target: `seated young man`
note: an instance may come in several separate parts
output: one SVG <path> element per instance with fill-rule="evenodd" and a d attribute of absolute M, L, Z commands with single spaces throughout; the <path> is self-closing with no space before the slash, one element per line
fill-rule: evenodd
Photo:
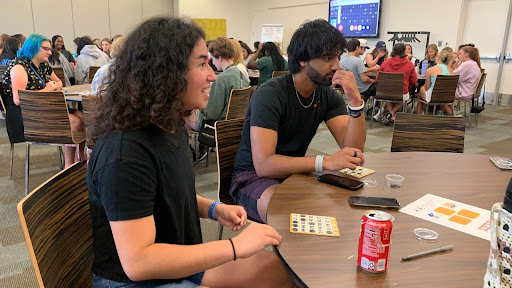
<path fill-rule="evenodd" d="M 321 172 L 325 170 L 336 171 L 347 167 L 352 169 L 364 163 L 363 151 L 366 138 L 366 122 L 362 115 L 364 106 L 352 72 L 340 70 L 339 59 L 346 46 L 346 41 L 340 32 L 324 20 L 319 19 L 303 24 L 294 34 L 288 47 L 289 67 L 291 74 L 271 79 L 259 87 L 252 96 L 247 114 L 241 142 L 235 161 L 235 169 L 230 193 L 240 205 L 244 206 L 251 217 L 266 223 L 266 213 L 269 200 L 280 183 L 289 176 L 295 173 Z M 307 149 L 319 126 L 324 120 L 341 149 L 332 155 L 319 155 L 315 157 L 304 157 Z M 349 116 L 343 98 L 332 89 L 330 85 L 342 85 L 349 102 Z"/>
<path fill-rule="evenodd" d="M 376 95 L 376 89 L 375 80 L 371 79 L 367 76 L 367 72 L 378 71 L 380 67 L 379 65 L 375 65 L 374 67 L 370 68 L 365 67 L 363 59 L 359 57 L 369 48 L 366 40 L 362 39 L 351 39 L 347 44 L 348 55 L 342 58 L 340 62 L 340 68 L 351 72 L 354 74 L 355 80 L 359 91 L 362 97 L 366 100 L 370 97 Z"/>

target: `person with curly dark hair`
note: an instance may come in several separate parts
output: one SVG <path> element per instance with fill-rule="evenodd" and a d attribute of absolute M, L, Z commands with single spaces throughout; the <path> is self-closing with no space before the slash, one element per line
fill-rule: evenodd
<path fill-rule="evenodd" d="M 338 171 L 344 168 L 354 169 L 365 162 L 363 153 L 366 137 L 366 123 L 363 115 L 364 103 L 358 90 L 353 73 L 349 71 L 340 70 L 339 59 L 346 47 L 346 41 L 341 32 L 324 20 L 318 19 L 303 24 L 295 32 L 288 47 L 289 66 L 290 74 L 271 79 L 257 88 L 251 98 L 242 135 L 242 140 L 235 161 L 235 168 L 230 193 L 233 198 L 248 211 L 248 215 L 262 222 L 266 222 L 267 207 L 272 195 L 282 181 L 292 174 L 329 171 Z M 324 121 L 341 149 L 330 155 L 318 155 L 314 157 L 305 157 L 306 151 L 322 122 Z M 331 88 L 335 85 L 342 85 L 349 102 L 348 113 L 343 97 Z"/>
<path fill-rule="evenodd" d="M 208 91 L 216 77 L 209 64 L 204 31 L 190 20 L 161 17 L 146 20 L 129 34 L 115 61 L 109 66 L 108 85 L 101 85 L 97 109 L 91 116 L 88 137 L 96 140 L 87 171 L 87 180 L 92 223 L 94 260 L 92 270 L 95 275 L 93 287 L 195 287 L 199 285 L 211 287 L 292 287 L 293 283 L 275 254 L 263 249 L 266 245 L 279 245 L 282 237 L 270 226 L 252 223 L 233 239 L 203 243 L 199 218 L 209 217 L 237 232 L 247 224 L 247 215 L 242 206 L 224 204 L 201 197 L 195 193 L 194 170 L 188 149 L 188 137 L 184 124 L 184 117 L 190 114 L 191 110 L 205 108 L 209 96 Z"/>
<path fill-rule="evenodd" d="M 252 69 L 258 69 L 259 71 L 258 85 L 262 84 L 271 78 L 272 78 L 272 71 L 284 71 L 288 70 L 288 64 L 282 56 L 277 46 L 272 42 L 265 42 L 259 44 L 258 50 L 252 55 L 247 64 L 247 68 Z"/>

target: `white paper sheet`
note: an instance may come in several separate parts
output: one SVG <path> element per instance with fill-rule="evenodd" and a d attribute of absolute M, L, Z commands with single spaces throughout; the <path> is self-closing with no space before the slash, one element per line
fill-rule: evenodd
<path fill-rule="evenodd" d="M 282 24 L 264 24 L 262 25 L 261 38 L 261 42 L 275 42 L 282 43 L 283 39 L 284 25 Z"/>
<path fill-rule="evenodd" d="M 410 215 L 444 226 L 490 241 L 490 211 L 466 204 L 430 194 L 427 194 L 401 209 L 400 212 Z"/>

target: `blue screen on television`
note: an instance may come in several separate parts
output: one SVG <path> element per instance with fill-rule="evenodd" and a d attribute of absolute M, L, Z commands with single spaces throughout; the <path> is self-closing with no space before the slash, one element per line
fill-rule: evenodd
<path fill-rule="evenodd" d="M 380 12 L 381 0 L 330 0 L 329 7 L 329 20 L 330 24 L 342 32 L 345 37 L 352 38 L 376 38 L 379 34 Z"/>

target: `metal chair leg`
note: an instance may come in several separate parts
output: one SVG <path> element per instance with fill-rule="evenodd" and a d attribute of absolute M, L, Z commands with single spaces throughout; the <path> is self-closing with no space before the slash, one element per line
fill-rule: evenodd
<path fill-rule="evenodd" d="M 376 100 L 374 97 L 374 102 L 373 106 L 372 113 L 370 120 L 370 127 L 372 127 L 372 125 L 375 113 L 376 107 L 377 98 Z"/>
<path fill-rule="evenodd" d="M 217 234 L 217 238 L 218 240 L 222 240 L 223 230 L 223 225 L 219 223 L 218 225 Z"/>
<path fill-rule="evenodd" d="M 58 147 L 59 162 L 60 166 L 60 170 L 63 170 L 64 168 L 64 162 L 63 157 L 62 146 L 58 146 L 57 149 Z"/>
<path fill-rule="evenodd" d="M 30 149 L 30 145 L 27 141 L 26 143 L 26 152 L 25 171 L 25 195 L 28 195 L 29 183 L 29 165 Z"/>
<path fill-rule="evenodd" d="M 11 180 L 14 178 L 12 177 L 13 171 L 13 159 L 14 149 L 14 145 L 15 144 L 11 143 L 10 150 L 10 175 L 9 180 Z"/>

